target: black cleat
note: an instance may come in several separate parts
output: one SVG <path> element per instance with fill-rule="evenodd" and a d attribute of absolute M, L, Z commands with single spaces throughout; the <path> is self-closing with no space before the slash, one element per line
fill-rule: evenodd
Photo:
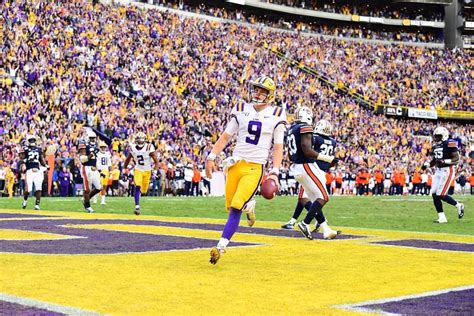
<path fill-rule="evenodd" d="M 318 223 L 317 222 L 315 228 L 312 232 L 312 233 L 316 233 L 319 232 L 320 228 L 320 224 Z"/>
<path fill-rule="evenodd" d="M 459 206 L 456 206 L 456 207 L 458 211 L 458 219 L 462 219 L 464 215 L 464 204 L 460 203 L 459 202 Z"/>
<path fill-rule="evenodd" d="M 287 223 L 283 225 L 282 224 L 281 228 L 289 230 L 293 230 L 294 228 L 294 224 L 290 223 Z"/>
<path fill-rule="evenodd" d="M 309 226 L 302 222 L 301 222 L 297 225 L 300 230 L 304 236 L 310 240 L 313 240 L 313 237 L 310 230 Z"/>

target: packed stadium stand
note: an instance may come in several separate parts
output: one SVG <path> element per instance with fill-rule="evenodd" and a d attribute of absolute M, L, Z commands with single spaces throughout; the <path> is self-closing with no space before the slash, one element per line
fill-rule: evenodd
<path fill-rule="evenodd" d="M 93 128 L 107 141 L 113 153 L 113 164 L 127 182 L 128 171 L 122 169 L 128 145 L 136 132 L 143 131 L 156 145 L 162 166 L 161 186 L 172 192 L 173 169 L 191 163 L 200 172 L 212 144 L 223 130 L 230 109 L 248 96 L 247 82 L 263 73 L 271 76 L 277 84 L 276 102 L 290 114 L 299 105 L 309 105 L 319 118 L 326 118 L 333 124 L 338 146 L 336 153 L 341 162 L 336 171 L 355 174 L 361 170 L 404 171 L 407 184 L 426 158 L 434 128 L 442 123 L 458 142 L 463 158 L 458 170 L 468 176 L 473 172 L 468 157 L 474 137 L 473 120 L 473 52 L 457 48 L 452 50 L 413 44 L 417 42 L 443 42 L 439 29 L 427 33 L 428 26 L 402 31 L 402 26 L 377 27 L 369 23 L 364 34 L 362 23 L 355 24 L 323 20 L 309 22 L 293 19 L 285 30 L 265 27 L 261 25 L 280 26 L 283 22 L 257 8 L 236 8 L 233 3 L 220 6 L 191 2 L 156 2 L 153 7 L 103 5 L 86 2 L 15 1 L 4 4 L 0 20 L 0 158 L 4 168 L 15 170 L 17 182 L 21 182 L 17 168 L 19 145 L 28 133 L 38 135 L 44 148 L 55 153 L 57 175 L 66 164 L 78 183 L 76 144 L 84 135 L 84 125 Z M 442 9 L 406 14 L 384 11 L 384 6 L 329 6 L 325 2 L 307 1 L 303 8 L 347 15 L 385 16 L 391 19 L 425 18 L 440 24 L 444 17 Z M 273 4 L 302 8 L 302 1 L 272 1 Z M 300 31 L 310 25 L 325 36 Z M 391 39 L 407 43 L 373 42 L 365 39 Z M 343 39 L 357 36 L 357 41 Z"/>

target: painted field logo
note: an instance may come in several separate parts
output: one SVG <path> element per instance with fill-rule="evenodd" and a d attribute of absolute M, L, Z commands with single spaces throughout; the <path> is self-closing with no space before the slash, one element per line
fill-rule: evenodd
<path fill-rule="evenodd" d="M 209 239 L 152 234 L 127 232 L 85 228 L 67 227 L 71 225 L 89 225 L 106 224 L 139 225 L 168 226 L 175 224 L 180 227 L 179 223 L 173 223 L 154 221 L 112 220 L 94 220 L 62 219 L 54 220 L 48 219 L 26 220 L 8 220 L 0 222 L 0 229 L 11 229 L 62 235 L 68 237 L 63 239 L 41 240 L 0 240 L 0 252 L 15 253 L 58 254 L 108 254 L 131 253 L 165 251 L 176 250 L 186 250 L 204 248 L 209 248 L 215 245 L 215 241 Z M 236 242 L 234 246 L 251 246 L 257 244 Z"/>

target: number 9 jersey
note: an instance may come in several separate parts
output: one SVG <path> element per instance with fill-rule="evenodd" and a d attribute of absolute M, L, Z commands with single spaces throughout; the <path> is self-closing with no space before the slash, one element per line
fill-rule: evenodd
<path fill-rule="evenodd" d="M 233 154 L 235 158 L 245 160 L 249 162 L 260 164 L 266 164 L 272 143 L 279 144 L 283 144 L 284 133 L 286 129 L 287 117 L 283 108 L 276 106 L 269 106 L 258 113 L 252 104 L 247 104 L 243 102 L 239 102 L 232 110 L 229 123 L 226 128 L 225 132 L 231 135 L 237 134 L 237 142 Z M 277 129 L 280 125 L 282 129 Z"/>
<path fill-rule="evenodd" d="M 138 144 L 132 144 L 130 150 L 131 148 L 131 152 L 130 152 L 133 157 L 135 164 L 135 169 L 143 171 L 148 171 L 152 170 L 152 165 L 151 163 L 152 159 L 150 155 L 151 153 L 155 152 L 155 148 L 153 144 L 149 143 L 146 143 L 142 146 L 140 148 Z"/>

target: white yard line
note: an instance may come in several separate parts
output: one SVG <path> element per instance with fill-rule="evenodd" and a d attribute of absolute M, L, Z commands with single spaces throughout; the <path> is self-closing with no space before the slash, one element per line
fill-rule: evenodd
<path fill-rule="evenodd" d="M 55 304 L 50 303 L 33 299 L 27 298 L 6 294 L 0 293 L 0 301 L 5 301 L 11 303 L 19 304 L 25 306 L 47 310 L 53 312 L 62 313 L 68 315 L 88 316 L 103 315 L 98 313 L 77 308 Z"/>

